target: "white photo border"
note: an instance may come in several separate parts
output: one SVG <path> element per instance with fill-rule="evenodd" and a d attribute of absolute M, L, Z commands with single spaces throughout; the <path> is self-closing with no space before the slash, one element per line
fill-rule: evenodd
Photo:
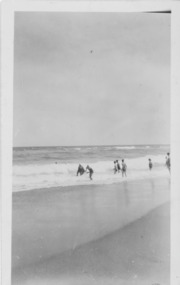
<path fill-rule="evenodd" d="M 11 285 L 11 242 L 12 216 L 12 168 L 13 124 L 13 82 L 14 60 L 13 54 L 14 52 L 14 16 L 15 12 L 73 12 L 89 12 L 93 13 L 98 12 L 132 12 L 150 12 L 171 11 L 171 104 L 170 108 L 171 112 L 171 156 L 172 162 L 171 185 L 171 280 L 170 284 L 175 285 L 180 285 L 180 232 L 179 228 L 180 206 L 180 182 L 177 162 L 180 158 L 180 65 L 180 3 L 177 1 L 143 1 L 78 1 L 49 1 L 17 0 L 15 1 L 7 0 L 1 3 L 1 68 L 1 91 L 0 106 L 1 110 L 0 125 L 1 129 L 0 150 L 1 166 L 0 164 L 1 190 L 1 243 L 0 247 L 1 253 L 1 285 Z"/>

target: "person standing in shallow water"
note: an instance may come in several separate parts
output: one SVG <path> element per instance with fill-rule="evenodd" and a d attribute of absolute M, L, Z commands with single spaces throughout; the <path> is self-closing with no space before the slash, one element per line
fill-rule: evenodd
<path fill-rule="evenodd" d="M 114 160 L 114 174 L 116 174 L 117 170 L 116 160 L 115 162 Z"/>
<path fill-rule="evenodd" d="M 90 166 L 89 168 L 89 164 L 86 168 L 86 170 L 88 170 L 90 180 L 92 180 L 92 176 L 94 172 L 92 168 Z"/>
<path fill-rule="evenodd" d="M 116 161 L 117 165 L 116 163 L 117 167 L 118 174 L 120 172 L 121 168 L 119 163 L 117 159 Z"/>
<path fill-rule="evenodd" d="M 166 165 L 170 173 L 171 164 L 170 157 L 170 153 L 167 153 L 166 161 Z"/>
<path fill-rule="evenodd" d="M 77 172 L 77 177 L 80 173 L 80 175 L 83 175 L 85 171 L 82 165 L 80 164 L 79 164 Z"/>
<path fill-rule="evenodd" d="M 149 159 L 149 170 L 152 170 L 153 165 L 151 159 Z"/>
<path fill-rule="evenodd" d="M 122 161 L 122 177 L 127 176 L 126 174 L 127 166 L 125 162 L 124 163 L 124 158 Z"/>

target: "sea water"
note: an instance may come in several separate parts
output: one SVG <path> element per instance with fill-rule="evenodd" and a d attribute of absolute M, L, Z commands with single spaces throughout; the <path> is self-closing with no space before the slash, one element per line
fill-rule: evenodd
<path fill-rule="evenodd" d="M 68 146 L 46 147 L 15 147 L 13 150 L 13 191 L 23 191 L 33 189 L 45 188 L 61 186 L 97 184 L 104 184 L 119 183 L 125 180 L 144 179 L 150 176 L 153 177 L 160 177 L 169 175 L 167 168 L 165 166 L 165 160 L 167 152 L 170 152 L 170 145 L 114 145 L 112 146 Z M 127 165 L 127 177 L 122 177 L 121 173 L 114 174 L 114 161 L 118 159 L 121 165 L 122 159 L 124 159 Z M 89 179 L 88 173 L 84 173 L 81 177 L 76 175 L 79 164 L 82 164 L 85 169 L 88 164 L 94 171 L 92 182 Z M 151 158 L 153 165 L 152 171 L 149 171 L 148 164 L 148 159 Z"/>

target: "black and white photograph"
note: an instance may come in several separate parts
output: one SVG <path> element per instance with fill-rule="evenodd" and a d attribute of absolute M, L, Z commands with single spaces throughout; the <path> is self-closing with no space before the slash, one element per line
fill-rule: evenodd
<path fill-rule="evenodd" d="M 12 182 L 11 271 L 11 285 L 163 285 L 170 285 L 171 274 L 171 193 L 172 189 L 171 152 L 171 58 L 171 11 L 110 12 L 56 11 L 14 11 L 13 79 Z"/>
<path fill-rule="evenodd" d="M 171 13 L 73 13 L 51 12 L 16 12 L 14 22 L 14 67 L 13 144 L 13 187 L 12 210 L 12 285 L 65 284 L 151 284 L 170 284 L 170 211 L 169 207 L 171 163 L 170 142 L 170 35 Z"/>

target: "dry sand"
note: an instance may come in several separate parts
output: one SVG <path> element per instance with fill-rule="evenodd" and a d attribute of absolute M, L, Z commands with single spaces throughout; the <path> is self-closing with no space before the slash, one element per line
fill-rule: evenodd
<path fill-rule="evenodd" d="M 16 193 L 13 198 L 13 259 L 12 284 L 46 285 L 65 284 L 84 284 L 147 284 L 151 285 L 160 284 L 169 284 L 169 249 L 170 245 L 169 238 L 170 233 L 169 222 L 169 183 L 168 179 L 154 179 L 147 181 L 139 181 L 115 185 L 91 187 L 69 187 L 63 190 L 57 189 L 36 190 L 22 193 Z"/>

